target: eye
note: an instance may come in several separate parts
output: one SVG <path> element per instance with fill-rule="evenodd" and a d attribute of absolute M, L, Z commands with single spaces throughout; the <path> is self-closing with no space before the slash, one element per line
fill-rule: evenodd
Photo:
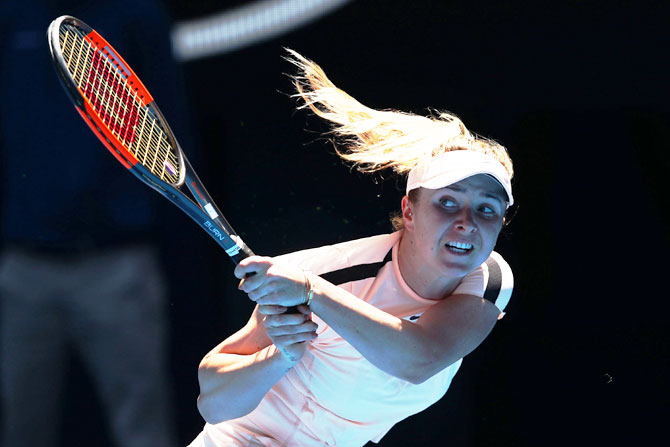
<path fill-rule="evenodd" d="M 498 213 L 497 209 L 495 207 L 487 205 L 482 205 L 478 208 L 479 212 L 488 217 L 493 217 L 497 215 Z"/>
<path fill-rule="evenodd" d="M 449 198 L 442 198 L 441 200 L 440 198 L 440 203 L 444 208 L 449 209 L 455 209 L 459 206 L 458 205 L 455 201 Z"/>

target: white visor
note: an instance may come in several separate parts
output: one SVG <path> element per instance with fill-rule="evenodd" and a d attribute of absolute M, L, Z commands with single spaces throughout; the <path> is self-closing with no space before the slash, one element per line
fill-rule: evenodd
<path fill-rule="evenodd" d="M 450 185 L 477 174 L 488 174 L 501 184 L 507 195 L 507 207 L 514 203 L 512 194 L 511 179 L 507 171 L 501 163 L 492 156 L 479 152 L 467 150 L 456 150 L 443 153 L 425 162 L 421 163 L 411 170 L 408 177 L 406 192 L 421 187 L 429 189 L 439 189 Z"/>

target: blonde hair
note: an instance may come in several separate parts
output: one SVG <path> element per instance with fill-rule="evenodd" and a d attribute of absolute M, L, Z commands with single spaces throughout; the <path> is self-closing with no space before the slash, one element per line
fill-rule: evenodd
<path fill-rule="evenodd" d="M 418 164 L 441 153 L 456 150 L 471 150 L 485 153 L 494 157 L 505 167 L 511 178 L 513 174 L 512 162 L 505 147 L 494 141 L 471 133 L 458 117 L 448 112 L 435 112 L 430 117 L 393 110 L 375 110 L 362 104 L 332 83 L 319 65 L 290 49 L 285 50 L 291 55 L 284 58 L 298 67 L 299 73 L 292 77 L 297 92 L 294 96 L 305 102 L 297 108 L 309 108 L 318 116 L 330 122 L 332 126 L 331 132 L 340 142 L 336 142 L 336 151 L 341 158 L 352 163 L 360 172 L 375 172 L 389 168 L 399 174 L 406 174 Z"/>

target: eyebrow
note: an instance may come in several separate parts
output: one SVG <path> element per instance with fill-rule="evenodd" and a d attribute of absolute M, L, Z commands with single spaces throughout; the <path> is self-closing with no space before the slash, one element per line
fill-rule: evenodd
<path fill-rule="evenodd" d="M 497 193 L 489 191 L 483 191 L 480 195 L 484 197 L 493 199 L 501 201 L 504 205 L 507 202 L 506 197 Z M 469 189 L 456 185 L 450 185 L 444 188 L 446 189 L 450 189 L 457 192 L 467 193 Z"/>

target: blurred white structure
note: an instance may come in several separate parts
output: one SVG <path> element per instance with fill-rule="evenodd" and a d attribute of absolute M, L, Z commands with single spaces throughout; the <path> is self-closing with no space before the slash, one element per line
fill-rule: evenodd
<path fill-rule="evenodd" d="M 350 2 L 352 0 L 261 0 L 213 15 L 177 24 L 172 30 L 172 43 L 175 56 L 179 61 L 186 61 L 225 53 L 269 39 L 313 21 Z"/>

